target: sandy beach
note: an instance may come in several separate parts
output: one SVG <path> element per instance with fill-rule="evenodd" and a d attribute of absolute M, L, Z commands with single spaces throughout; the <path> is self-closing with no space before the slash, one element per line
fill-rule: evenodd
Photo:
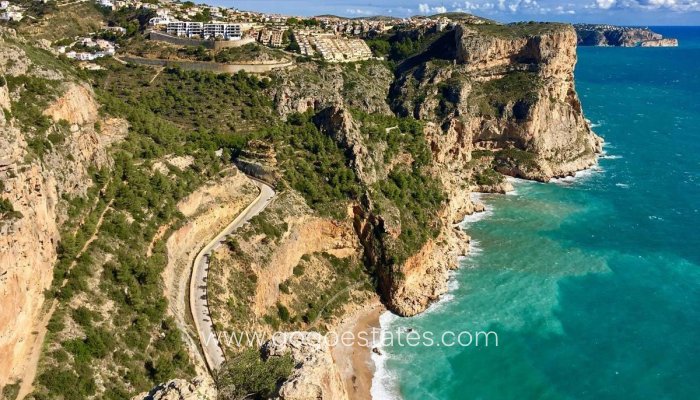
<path fill-rule="evenodd" d="M 360 340 L 354 340 L 352 345 L 346 346 L 340 341 L 333 349 L 333 356 L 338 367 L 350 399 L 357 400 L 371 400 L 371 388 L 375 367 L 371 357 L 372 351 L 371 343 L 367 345 Z M 366 337 L 371 342 L 373 330 L 378 333 L 379 323 L 379 318 L 386 308 L 377 300 L 347 317 L 338 327 L 337 332 L 341 338 L 344 333 L 351 332 L 355 338 Z"/>

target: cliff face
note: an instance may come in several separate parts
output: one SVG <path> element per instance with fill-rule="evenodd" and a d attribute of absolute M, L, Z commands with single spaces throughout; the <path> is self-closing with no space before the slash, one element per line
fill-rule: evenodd
<path fill-rule="evenodd" d="M 12 216 L 0 218 L 0 303 L 4 305 L 0 310 L 0 386 L 23 374 L 30 353 L 35 345 L 33 332 L 37 329 L 44 297 L 43 293 L 51 284 L 59 239 L 59 225 L 65 218 L 65 210 L 61 198 L 67 196 L 84 195 L 93 182 L 87 168 L 103 168 L 111 163 L 105 149 L 125 133 L 126 124 L 119 120 L 106 120 L 99 116 L 97 104 L 90 89 L 72 81 L 60 71 L 37 65 L 26 53 L 22 45 L 10 31 L 3 31 L 0 41 L 0 71 L 4 83 L 0 90 L 0 131 L 0 177 L 3 189 L 0 196 L 11 204 L 16 213 Z M 54 138 L 61 137 L 43 157 L 36 157 L 34 145 L 38 134 L 32 126 L 25 124 L 21 117 L 26 104 L 23 96 L 32 79 L 43 79 L 56 85 L 54 95 L 46 97 L 47 106 L 43 113 L 48 119 L 47 134 L 55 134 Z M 28 77 L 28 82 L 19 83 L 18 77 Z M 95 127 L 96 122 L 103 126 L 99 132 Z"/>
<path fill-rule="evenodd" d="M 576 60 L 576 34 L 571 27 L 560 25 L 537 26 L 537 34 L 495 34 L 480 26 L 458 26 L 439 43 L 441 55 L 451 54 L 451 59 L 445 60 L 418 54 L 419 64 L 408 59 L 409 68 L 404 69 L 399 65 L 399 75 L 391 87 L 390 97 L 393 109 L 401 115 L 411 115 L 425 122 L 425 138 L 432 152 L 431 173 L 441 181 L 447 199 L 440 214 L 441 231 L 437 238 L 428 241 L 398 268 L 381 276 L 389 309 L 401 315 L 413 315 L 422 311 L 446 289 L 447 271 L 457 266 L 457 256 L 465 253 L 469 238 L 453 226 L 465 216 L 483 208 L 472 202 L 468 194 L 470 190 L 485 189 L 502 192 L 510 187 L 502 178 L 491 183 L 481 177 L 494 169 L 503 174 L 544 181 L 589 167 L 596 162 L 596 154 L 600 151 L 601 141 L 590 129 L 583 116 L 581 106 L 574 87 L 573 71 Z M 382 214 L 368 219 L 368 227 L 363 230 L 367 238 L 376 240 L 370 251 L 377 254 L 376 239 L 391 231 Z M 481 159 L 472 159 L 473 151 L 481 151 Z M 447 39 L 452 40 L 451 47 L 445 43 Z"/>
<path fill-rule="evenodd" d="M 573 71 L 576 60 L 576 34 L 570 26 L 552 25 L 536 35 L 506 37 L 493 34 L 477 27 L 459 26 L 454 30 L 455 59 L 453 64 L 446 67 L 431 60 L 403 73 L 393 88 L 395 109 L 401 113 L 411 113 L 418 118 L 435 122 L 441 128 L 429 138 L 438 162 L 453 170 L 448 164 L 469 162 L 472 150 L 487 150 L 494 151 L 510 149 L 520 152 L 525 160 L 505 160 L 498 167 L 504 174 L 545 181 L 553 177 L 570 174 L 593 164 L 601 142 L 591 131 L 584 118 L 579 100 L 574 87 Z"/>

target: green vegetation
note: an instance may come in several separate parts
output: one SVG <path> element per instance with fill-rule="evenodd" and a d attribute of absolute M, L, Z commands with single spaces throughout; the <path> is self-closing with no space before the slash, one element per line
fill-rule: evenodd
<path fill-rule="evenodd" d="M 438 85 L 438 104 L 436 114 L 439 118 L 444 118 L 452 114 L 460 101 L 460 97 L 463 80 L 452 78 L 444 82 L 443 82 Z"/>
<path fill-rule="evenodd" d="M 298 277 L 303 275 L 305 270 L 304 266 L 301 264 L 297 264 L 293 269 L 293 274 Z M 303 258 L 302 256 L 302 261 L 309 261 L 309 258 L 305 255 Z"/>
<path fill-rule="evenodd" d="M 216 373 L 216 381 L 219 391 L 219 398 L 228 399 L 263 399 L 272 397 L 277 390 L 277 385 L 284 381 L 292 372 L 294 364 L 289 354 L 282 357 L 273 357 L 263 360 L 256 349 L 247 349 L 229 360 Z"/>
<path fill-rule="evenodd" d="M 334 139 L 320 132 L 311 120 L 312 114 L 295 114 L 288 117 L 288 123 L 269 128 L 263 131 L 263 136 L 280 144 L 277 155 L 280 164 L 284 165 L 285 177 L 290 186 L 302 194 L 309 205 L 325 215 L 333 215 L 341 218 L 344 208 L 336 205 L 358 197 L 360 191 L 360 187 L 354 172 L 348 165 L 348 161 L 343 151 Z"/>
<path fill-rule="evenodd" d="M 521 120 L 527 117 L 530 108 L 538 99 L 538 91 L 542 84 L 536 73 L 529 72 L 516 71 L 507 74 L 502 78 L 478 84 L 474 84 L 474 90 L 472 97 L 478 105 L 480 112 L 484 115 L 499 116 L 503 116 L 506 111 L 506 107 L 512 107 L 512 111 L 517 120 Z"/>
<path fill-rule="evenodd" d="M 253 228 L 251 233 L 261 233 L 265 235 L 268 240 L 277 241 L 288 229 L 287 223 L 283 221 L 271 220 L 271 216 L 266 213 L 262 213 L 250 219 L 249 222 Z"/>
<path fill-rule="evenodd" d="M 520 167 L 533 170 L 538 168 L 535 154 L 530 152 L 514 148 L 510 148 L 496 152 L 494 163 L 497 167 L 509 168 Z"/>
<path fill-rule="evenodd" d="M 243 46 L 223 49 L 216 54 L 214 58 L 216 62 L 223 63 L 235 63 L 255 61 L 266 61 L 283 60 L 288 58 L 283 52 L 260 45 L 256 43 L 250 43 Z"/>
<path fill-rule="evenodd" d="M 19 381 L 9 384 L 9 383 L 4 386 L 1 391 L 0 395 L 3 400 L 15 400 L 18 396 L 21 384 L 21 381 Z"/>
<path fill-rule="evenodd" d="M 279 302 L 278 302 L 276 306 L 278 311 L 278 316 L 280 320 L 284 323 L 286 323 L 290 321 L 290 313 L 286 306 L 285 306 Z"/>
<path fill-rule="evenodd" d="M 217 280 L 210 280 L 208 284 L 210 307 L 214 321 L 222 321 L 223 317 L 218 314 L 218 310 L 225 309 L 230 317 L 229 323 L 234 327 L 241 327 L 253 322 L 254 318 L 251 312 L 252 303 L 250 299 L 254 298 L 257 281 L 257 276 L 250 267 L 250 262 L 244 258 L 240 268 L 232 268 L 217 257 L 212 257 L 210 264 L 210 276 L 226 277 L 225 281 Z M 238 251 L 233 253 L 233 257 L 247 257 Z"/>
<path fill-rule="evenodd" d="M 362 296 L 363 291 L 370 292 L 374 291 L 374 284 L 368 272 L 362 263 L 353 257 L 339 258 L 327 253 L 316 253 L 312 255 L 307 255 L 294 269 L 294 276 L 281 284 L 291 296 L 287 307 L 283 306 L 287 311 L 283 311 L 278 303 L 278 315 L 280 322 L 286 324 L 289 329 L 308 329 L 310 326 L 322 330 L 321 326 L 309 325 L 321 321 L 327 322 L 341 314 L 344 305 L 349 303 L 356 290 Z M 313 283 L 304 266 L 311 262 L 323 263 L 330 271 L 330 277 Z"/>
<path fill-rule="evenodd" d="M 411 118 L 400 118 L 379 114 L 369 114 L 356 109 L 351 111 L 355 120 L 361 123 L 361 131 L 370 144 L 386 143 L 386 150 L 384 154 L 384 161 L 389 162 L 402 152 L 407 153 L 411 155 L 415 164 L 419 168 L 428 164 L 431 158 L 431 153 L 425 142 L 423 134 L 423 127 L 419 121 Z"/>
<path fill-rule="evenodd" d="M 43 114 L 50 101 L 59 94 L 58 87 L 58 82 L 26 75 L 20 76 L 8 76 L 5 78 L 7 82 L 8 88 L 11 92 L 19 90 L 21 94 L 18 100 L 12 102 L 12 116 L 17 119 L 24 129 L 32 133 L 27 143 L 34 155 L 41 158 L 52 148 L 52 143 L 46 138 L 46 133 L 53 124 L 50 118 Z"/>
<path fill-rule="evenodd" d="M 306 19 L 299 19 L 294 17 L 286 19 L 286 24 L 291 26 L 308 27 L 314 27 L 320 25 L 320 22 L 317 20 L 312 18 Z"/>
<path fill-rule="evenodd" d="M 144 32 L 150 19 L 156 16 L 156 14 L 154 10 L 147 8 L 122 7 L 117 10 L 112 10 L 105 8 L 100 8 L 109 26 L 118 26 L 127 29 L 124 38 L 128 38 L 133 37 L 140 33 Z"/>
<path fill-rule="evenodd" d="M 255 100 L 260 81 L 244 75 L 218 77 L 212 74 L 182 73 L 176 70 L 164 71 L 166 83 L 177 80 L 186 87 L 202 86 L 200 91 L 188 97 L 165 95 L 164 99 L 171 102 L 171 108 L 166 108 L 152 92 L 161 90 L 162 86 L 141 86 L 148 76 L 140 68 L 120 67 L 107 76 L 97 72 L 95 89 L 103 106 L 101 112 L 126 118 L 130 123 L 129 135 L 114 149 L 112 170 L 94 171 L 95 184 L 86 198 L 68 199 L 69 221 L 63 228 L 52 290 L 47 295 L 59 298 L 60 304 L 50 323 L 47 340 L 63 350 L 50 352 L 43 360 L 35 398 L 84 398 L 96 394 L 95 375 L 110 376 L 104 383 L 105 391 L 98 393 L 100 397 L 111 399 L 127 398 L 167 379 L 191 377 L 194 372 L 174 321 L 165 316 L 166 302 L 161 289 L 161 272 L 167 262 L 164 243 L 157 243 L 150 258 L 144 255 L 159 227 L 172 222 L 176 228 L 182 217 L 176 208 L 177 202 L 207 180 L 218 176 L 223 160 L 215 154 L 215 150 L 224 147 L 230 155 L 245 143 L 246 138 L 206 126 L 196 127 L 197 121 L 178 124 L 189 102 L 205 96 L 207 84 L 216 89 L 251 93 L 245 101 Z M 172 169 L 166 176 L 149 168 L 153 162 L 168 154 L 186 154 L 194 156 L 194 163 L 184 170 Z M 84 335 L 65 340 L 65 331 L 69 318 L 82 327 Z M 81 308 L 70 309 L 69 299 L 82 293 L 92 301 Z M 78 252 L 95 231 L 98 237 L 79 258 Z M 108 302 L 114 306 L 108 314 L 100 313 L 100 306 Z M 243 104 L 234 111 L 247 113 L 252 106 Z M 98 218 L 104 214 L 103 222 L 98 226 Z M 250 282 L 250 277 L 246 276 L 242 280 Z M 183 129 L 186 125 L 196 129 Z M 89 280 L 99 280 L 96 285 Z"/>
<path fill-rule="evenodd" d="M 546 23 L 529 21 L 531 22 L 520 22 L 508 24 L 499 24 L 495 23 L 485 24 L 471 24 L 469 27 L 476 30 L 480 33 L 486 35 L 499 37 L 508 39 L 522 37 L 536 36 L 560 30 L 566 26 L 566 24 L 556 23 Z"/>
<path fill-rule="evenodd" d="M 202 45 L 198 46 L 187 46 L 182 48 L 177 51 L 178 56 L 182 58 L 192 59 L 200 61 L 213 61 L 213 57 L 211 53 L 207 48 Z M 160 58 L 165 58 L 161 56 Z"/>
<path fill-rule="evenodd" d="M 0 220 L 6 220 L 19 219 L 23 217 L 23 216 L 19 211 L 15 211 L 13 206 L 11 202 L 4 198 L 0 198 Z"/>
<path fill-rule="evenodd" d="M 366 41 L 376 57 L 385 57 L 391 62 L 396 64 L 400 62 L 423 52 L 439 39 L 446 33 L 435 30 L 426 31 L 414 30 L 405 30 L 395 29 L 388 34 L 375 38 Z"/>
<path fill-rule="evenodd" d="M 354 110 L 353 115 L 357 121 L 362 123 L 361 130 L 370 144 L 381 142 L 386 144 L 384 162 L 388 164 L 400 154 L 404 153 L 410 155 L 412 161 L 411 165 L 397 165 L 387 178 L 379 182 L 371 191 L 371 196 L 375 201 L 376 212 L 381 213 L 395 208 L 400 212 L 401 232 L 398 242 L 391 244 L 391 260 L 384 260 L 392 265 L 397 265 L 405 261 L 407 257 L 416 252 L 431 237 L 436 237 L 439 232 L 437 213 L 444 199 L 441 184 L 433 177 L 422 170 L 431 163 L 432 155 L 425 141 L 422 123 L 411 118 L 399 118 L 377 114 L 368 114 Z"/>
<path fill-rule="evenodd" d="M 442 188 L 438 181 L 415 170 L 404 169 L 391 172 L 387 180 L 381 181 L 378 186 L 382 195 L 398 208 L 401 216 L 401 233 L 398 241 L 391 247 L 389 265 L 400 265 L 409 257 L 417 252 L 429 238 L 436 238 L 439 232 L 439 227 L 437 219 L 437 212 L 444 199 Z M 379 205 L 383 204 L 378 201 Z"/>
<path fill-rule="evenodd" d="M 471 152 L 472 159 L 479 159 L 488 157 L 492 157 L 494 153 L 490 150 L 475 150 Z"/>
<path fill-rule="evenodd" d="M 488 168 L 478 173 L 475 177 L 475 181 L 477 185 L 486 186 L 490 186 L 498 184 L 504 182 L 504 176 L 494 170 L 490 168 Z"/>
<path fill-rule="evenodd" d="M 151 69 L 140 67 L 119 65 L 115 63 L 111 65 L 111 73 L 97 72 L 99 84 L 131 107 L 152 112 L 181 127 L 195 131 L 191 134 L 208 141 L 214 146 L 239 149 L 249 140 L 245 135 L 275 122 L 271 100 L 260 90 L 268 87 L 270 81 L 242 72 L 235 74 L 216 74 L 207 72 L 187 71 L 176 68 L 169 68 L 163 71 L 156 80 L 149 84 L 155 72 Z"/>
<path fill-rule="evenodd" d="M 21 5 L 27 8 L 27 16 L 18 24 L 17 28 L 19 33 L 29 33 L 35 39 L 45 39 L 52 41 L 64 38 L 71 38 L 98 31 L 102 21 L 102 16 L 95 2 L 79 2 L 58 7 L 56 1 L 46 1 L 20 0 Z M 50 24 L 44 21 L 50 18 Z"/>

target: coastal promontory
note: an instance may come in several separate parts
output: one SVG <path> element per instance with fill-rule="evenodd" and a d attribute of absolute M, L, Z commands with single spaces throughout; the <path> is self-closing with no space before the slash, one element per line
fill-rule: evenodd
<path fill-rule="evenodd" d="M 597 24 L 574 24 L 577 33 L 579 46 L 600 46 L 623 47 L 678 47 L 678 40 L 674 38 L 665 38 L 662 34 L 658 33 L 647 27 L 632 27 Z"/>

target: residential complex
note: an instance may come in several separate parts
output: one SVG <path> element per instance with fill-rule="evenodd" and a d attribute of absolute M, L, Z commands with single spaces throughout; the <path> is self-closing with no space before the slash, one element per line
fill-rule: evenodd
<path fill-rule="evenodd" d="M 215 23 L 190 22 L 176 21 L 167 23 L 166 32 L 171 35 L 191 38 L 194 37 L 200 37 L 204 39 L 214 39 L 219 38 L 227 40 L 240 40 L 242 36 L 241 24 Z"/>
<path fill-rule="evenodd" d="M 313 56 L 318 53 L 323 59 L 329 62 L 350 62 L 370 59 L 373 55 L 371 50 L 364 40 L 356 38 L 347 37 L 332 33 L 325 32 L 321 30 L 300 30 L 294 32 L 294 37 L 299 45 L 299 50 L 302 55 L 309 56 Z"/>
<path fill-rule="evenodd" d="M 359 19 L 349 19 L 331 16 L 308 18 L 241 11 L 231 8 L 211 6 L 171 0 L 91 0 L 104 7 L 115 10 L 126 8 L 145 8 L 153 11 L 154 15 L 149 21 L 149 29 L 176 37 L 208 40 L 243 41 L 228 44 L 234 46 L 254 40 L 264 45 L 277 48 L 287 46 L 292 41 L 297 41 L 299 53 L 304 56 L 321 58 L 328 62 L 351 62 L 369 59 L 373 57 L 372 51 L 363 39 L 377 36 L 397 26 L 407 26 L 443 30 L 451 24 L 451 20 L 443 16 L 437 17 L 416 17 L 403 19 L 387 17 Z M 0 0 L 0 20 L 17 21 L 23 18 L 22 9 L 5 0 Z M 90 52 L 70 51 L 66 49 L 65 54 L 73 58 L 84 59 L 109 55 L 114 50 L 104 49 Z M 116 33 L 125 33 L 125 28 L 116 26 L 109 28 Z M 156 40 L 164 36 L 152 35 Z M 59 0 L 60 4 L 72 0 Z M 481 22 L 475 17 L 474 23 Z"/>

